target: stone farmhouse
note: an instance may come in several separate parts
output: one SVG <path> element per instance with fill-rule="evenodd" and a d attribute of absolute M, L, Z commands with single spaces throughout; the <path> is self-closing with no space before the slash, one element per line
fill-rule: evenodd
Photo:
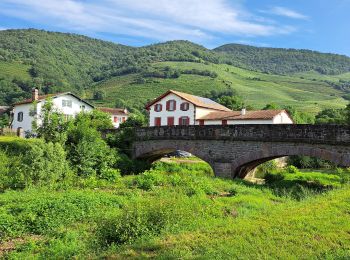
<path fill-rule="evenodd" d="M 28 133 L 32 132 L 32 126 L 34 121 L 36 121 L 37 125 L 40 125 L 40 116 L 43 106 L 48 98 L 51 98 L 55 109 L 60 112 L 63 113 L 67 120 L 74 117 L 81 112 L 87 112 L 91 111 L 96 108 L 87 102 L 76 95 L 69 92 L 45 95 L 39 95 L 38 90 L 33 88 L 32 93 L 32 98 L 13 104 L 12 117 L 11 127 L 14 131 L 20 129 Z M 112 109 L 107 113 L 111 114 L 111 118 L 114 126 L 118 128 L 120 123 L 126 120 L 128 116 L 128 112 L 123 109 Z M 105 107 L 100 110 L 107 112 Z"/>
<path fill-rule="evenodd" d="M 149 111 L 149 126 L 165 126 L 188 125 L 223 125 L 246 124 L 294 124 L 292 119 L 286 110 L 263 110 L 247 111 L 245 108 L 240 111 L 233 111 L 228 108 L 217 103 L 210 99 L 172 90 L 170 90 L 147 104 L 145 108 Z"/>

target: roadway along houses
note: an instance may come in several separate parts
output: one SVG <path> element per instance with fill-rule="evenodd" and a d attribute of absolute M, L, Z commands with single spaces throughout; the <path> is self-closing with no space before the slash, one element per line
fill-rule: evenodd
<path fill-rule="evenodd" d="M 147 104 L 145 108 L 149 111 L 149 126 L 165 126 L 188 125 L 223 125 L 246 124 L 294 124 L 292 119 L 286 110 L 257 110 L 247 111 L 245 108 L 240 111 L 233 111 L 226 107 L 221 105 L 210 99 L 172 90 L 170 90 Z"/>

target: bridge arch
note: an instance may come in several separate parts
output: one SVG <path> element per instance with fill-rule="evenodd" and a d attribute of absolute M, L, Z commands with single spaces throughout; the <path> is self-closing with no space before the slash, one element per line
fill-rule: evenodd
<path fill-rule="evenodd" d="M 243 177 L 247 174 L 247 172 L 263 162 L 276 158 L 293 155 L 304 155 L 318 158 L 328 160 L 338 165 L 350 167 L 350 126 L 327 125 L 231 125 L 229 126 L 187 126 L 165 127 L 152 127 L 135 129 L 135 133 L 136 139 L 133 143 L 133 158 L 154 159 L 169 151 L 178 150 L 187 151 L 197 156 L 210 164 L 213 169 L 216 176 L 228 178 Z"/>
<path fill-rule="evenodd" d="M 329 161 L 337 165 L 342 165 L 343 161 L 343 154 L 328 148 L 321 148 L 307 147 L 304 145 L 300 146 L 290 147 L 288 149 L 281 147 L 275 149 L 272 147 L 266 149 L 262 152 L 258 151 L 251 152 L 241 157 L 236 160 L 232 161 L 232 178 L 245 178 L 247 174 L 261 164 L 271 160 L 279 158 L 288 156 L 299 155 L 313 157 Z"/>

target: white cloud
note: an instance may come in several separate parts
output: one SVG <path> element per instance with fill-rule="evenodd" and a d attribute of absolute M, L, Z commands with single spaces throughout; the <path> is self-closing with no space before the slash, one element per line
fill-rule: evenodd
<path fill-rule="evenodd" d="M 276 6 L 272 8 L 271 9 L 271 10 L 266 11 L 262 11 L 264 12 L 286 17 L 296 19 L 300 19 L 305 20 L 309 19 L 309 17 L 305 15 L 290 9 L 284 7 Z"/>
<path fill-rule="evenodd" d="M 295 27 L 264 22 L 251 14 L 241 6 L 231 4 L 226 0 L 131 0 L 103 0 L 99 1 L 85 0 L 38 0 L 34 1 L 22 0 L 0 0 L 0 13 L 45 25 L 47 27 L 62 28 L 66 30 L 88 33 L 106 33 L 142 37 L 159 40 L 185 39 L 198 41 L 212 39 L 218 34 L 244 36 L 248 37 L 255 36 L 266 36 L 278 34 L 287 34 L 295 31 Z M 289 13 L 293 16 L 297 13 Z"/>

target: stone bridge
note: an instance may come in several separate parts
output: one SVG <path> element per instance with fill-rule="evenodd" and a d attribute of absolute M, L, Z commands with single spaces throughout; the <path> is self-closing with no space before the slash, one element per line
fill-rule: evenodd
<path fill-rule="evenodd" d="M 293 155 L 303 155 L 328 160 L 340 166 L 350 166 L 350 127 L 337 125 L 239 125 L 223 126 L 186 126 L 164 127 L 152 127 L 135 129 L 136 139 L 133 143 L 132 150 L 133 158 L 153 161 L 158 159 L 170 152 L 177 150 L 187 151 L 209 163 L 213 169 L 216 176 L 228 178 L 233 178 L 238 177 L 243 178 L 253 169 L 260 164 L 276 158 Z"/>

